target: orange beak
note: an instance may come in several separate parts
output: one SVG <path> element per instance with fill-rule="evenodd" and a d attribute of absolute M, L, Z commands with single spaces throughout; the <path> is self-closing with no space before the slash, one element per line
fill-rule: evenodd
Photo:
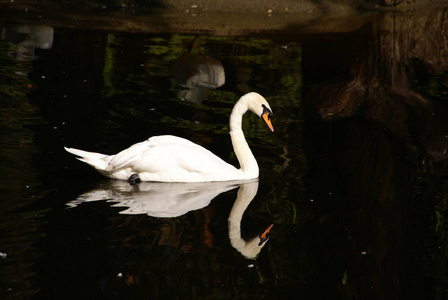
<path fill-rule="evenodd" d="M 270 129 L 273 133 L 274 131 L 274 129 L 270 119 L 270 115 L 269 112 L 267 112 L 262 114 L 262 118 L 266 124 Z"/>

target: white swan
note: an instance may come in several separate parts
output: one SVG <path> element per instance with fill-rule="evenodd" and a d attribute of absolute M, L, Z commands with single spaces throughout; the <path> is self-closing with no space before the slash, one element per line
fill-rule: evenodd
<path fill-rule="evenodd" d="M 259 172 L 258 165 L 245 139 L 242 129 L 242 117 L 248 109 L 261 117 L 270 129 L 274 131 L 271 121 L 272 111 L 267 101 L 259 94 L 252 92 L 241 97 L 235 105 L 230 116 L 230 134 L 235 154 L 240 164 L 240 169 L 235 168 L 208 150 L 188 140 L 179 137 L 167 135 L 152 137 L 145 141 L 137 143 L 115 155 L 108 155 L 80 150 L 72 148 L 65 148 L 65 150 L 79 157 L 78 159 L 90 165 L 108 178 L 135 181 L 179 182 L 202 182 L 240 180 L 258 178 Z"/>

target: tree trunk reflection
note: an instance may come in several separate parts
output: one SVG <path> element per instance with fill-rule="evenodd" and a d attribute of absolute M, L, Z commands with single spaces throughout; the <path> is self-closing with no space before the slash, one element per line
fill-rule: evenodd
<path fill-rule="evenodd" d="M 327 195 L 336 190 L 347 196 L 346 209 L 346 228 L 349 253 L 347 275 L 348 281 L 347 290 L 354 289 L 365 299 L 397 299 L 424 296 L 412 294 L 416 291 L 422 293 L 426 288 L 416 288 L 409 292 L 404 286 L 418 286 L 418 278 L 426 277 L 435 278 L 436 274 L 427 274 L 418 261 L 432 258 L 412 257 L 408 254 L 411 248 L 418 248 L 429 241 L 431 237 L 423 236 L 423 228 L 410 233 L 406 229 L 416 216 L 408 214 L 418 202 L 428 200 L 428 197 L 415 198 L 423 184 L 419 182 L 417 160 L 425 154 L 434 160 L 447 159 L 448 110 L 445 103 L 436 100 L 414 86 L 420 76 L 429 76 L 448 70 L 448 10 L 438 10 L 425 15 L 387 14 L 364 30 L 368 33 L 354 43 L 351 53 L 350 77 L 344 81 L 319 83 L 311 86 L 308 97 L 311 105 L 322 119 L 332 121 L 317 125 L 310 135 L 319 137 L 320 145 L 309 151 L 309 159 L 316 164 L 308 176 L 317 182 L 326 184 L 326 191 L 320 186 L 310 190 L 311 197 L 330 202 L 334 199 Z M 431 225 L 429 220 L 423 227 L 427 230 Z M 422 154 L 415 146 L 421 144 Z M 428 201 L 427 206 L 430 211 L 432 204 Z"/>
<path fill-rule="evenodd" d="M 448 46 L 446 33 L 448 29 L 447 10 L 438 10 L 425 15 L 412 15 L 393 13 L 387 14 L 381 19 L 371 24 L 369 29 L 371 36 L 362 38 L 354 45 L 352 53 L 356 57 L 352 62 L 350 69 L 351 79 L 343 82 L 322 83 L 312 87 L 310 96 L 321 117 L 328 120 L 338 117 L 345 117 L 357 115 L 362 115 L 367 118 L 378 121 L 386 126 L 396 133 L 406 135 L 412 133 L 409 123 L 413 113 L 418 113 L 420 118 L 426 119 L 430 117 L 434 107 L 431 102 L 418 92 L 414 91 L 412 85 L 416 78 L 416 65 L 421 64 L 425 67 L 425 71 L 431 74 L 448 69 Z"/>

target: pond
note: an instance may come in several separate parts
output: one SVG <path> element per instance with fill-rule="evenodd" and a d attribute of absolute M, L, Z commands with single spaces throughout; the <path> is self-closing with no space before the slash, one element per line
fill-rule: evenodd
<path fill-rule="evenodd" d="M 447 9 L 418 13 L 383 12 L 368 16 L 360 26 L 347 31 L 316 30 L 317 26 L 228 33 L 158 27 L 151 30 L 119 29 L 107 24 L 68 26 L 55 17 L 51 21 L 9 17 L 2 21 L 0 84 L 0 209 L 0 295 L 2 299 L 446 299 L 448 295 L 448 226 L 447 222 L 448 202 L 448 76 Z M 188 184 L 143 182 L 134 186 L 125 181 L 107 179 L 63 149 L 67 146 L 111 155 L 155 135 L 178 135 L 203 146 L 231 164 L 238 166 L 229 135 L 229 115 L 237 99 L 252 90 L 266 97 L 273 111 L 273 133 L 254 114 L 245 114 L 242 128 L 261 169 L 258 181 Z M 270 228 L 269 240 L 259 239 Z"/>

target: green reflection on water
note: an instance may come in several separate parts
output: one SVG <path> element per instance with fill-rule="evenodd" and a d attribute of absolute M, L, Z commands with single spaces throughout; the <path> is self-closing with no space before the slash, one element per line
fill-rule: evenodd
<path fill-rule="evenodd" d="M 35 148 L 35 133 L 31 127 L 46 123 L 39 115 L 38 108 L 28 101 L 27 94 L 33 89 L 33 84 L 28 78 L 26 74 L 32 70 L 31 62 L 25 61 L 18 61 L 8 54 L 14 52 L 15 48 L 11 44 L 4 42 L 0 42 L 0 61 L 2 68 L 0 68 L 0 125 L 2 129 L 0 135 L 1 160 L 0 171 L 7 179 L 0 181 L 0 189 L 5 190 L 19 190 L 29 186 L 39 185 L 39 181 L 35 173 L 31 171 L 23 174 L 22 170 L 27 169 L 33 158 L 36 153 Z"/>
<path fill-rule="evenodd" d="M 111 107 L 110 114 L 115 116 L 126 115 L 143 120 L 157 127 L 159 123 L 183 130 L 228 135 L 228 116 L 231 108 L 241 94 L 254 90 L 264 95 L 270 101 L 275 113 L 279 117 L 274 120 L 276 129 L 281 132 L 294 120 L 301 119 L 301 48 L 299 43 L 290 43 L 282 45 L 266 39 L 231 37 L 207 37 L 176 34 L 172 35 L 149 37 L 118 34 L 108 34 L 103 75 L 106 89 L 104 100 L 113 102 L 115 107 Z M 175 95 L 179 92 L 180 87 L 171 76 L 170 69 L 177 59 L 185 53 L 197 53 L 203 55 L 209 55 L 219 60 L 225 66 L 227 81 L 224 86 L 215 90 L 208 90 L 202 106 L 179 101 Z M 265 139 L 266 144 L 274 142 L 275 135 L 267 135 L 265 126 L 254 116 L 248 115 L 245 119 L 244 128 L 247 138 Z M 291 109 L 288 113 L 286 120 L 282 118 L 285 108 Z M 116 128 L 123 121 L 119 118 L 112 128 Z M 294 138 L 298 142 L 297 136 L 289 137 L 289 130 L 283 138 Z M 141 95 L 139 102 L 128 98 L 135 98 Z M 239 78 L 241 74 L 246 74 L 245 77 Z M 279 146 L 285 147 L 286 141 Z M 170 133 L 166 129 L 165 134 Z"/>
<path fill-rule="evenodd" d="M 2 232 L 0 240 L 0 251 L 5 257 L 1 259 L 0 289 L 0 297 L 6 294 L 13 299 L 17 299 L 35 294 L 40 289 L 36 283 L 36 275 L 32 268 L 39 255 L 38 250 L 32 245 L 43 236 L 36 231 L 42 224 L 42 218 L 49 210 L 48 208 L 28 209 L 37 200 L 45 197 L 48 193 L 42 186 L 42 179 L 35 163 L 42 153 L 36 147 L 36 134 L 35 129 L 46 123 L 39 114 L 39 109 L 29 101 L 27 96 L 34 87 L 27 74 L 32 71 L 32 63 L 28 61 L 18 61 L 12 57 L 16 46 L 0 40 L 0 172 L 1 176 L 0 183 L 0 232 Z"/>

